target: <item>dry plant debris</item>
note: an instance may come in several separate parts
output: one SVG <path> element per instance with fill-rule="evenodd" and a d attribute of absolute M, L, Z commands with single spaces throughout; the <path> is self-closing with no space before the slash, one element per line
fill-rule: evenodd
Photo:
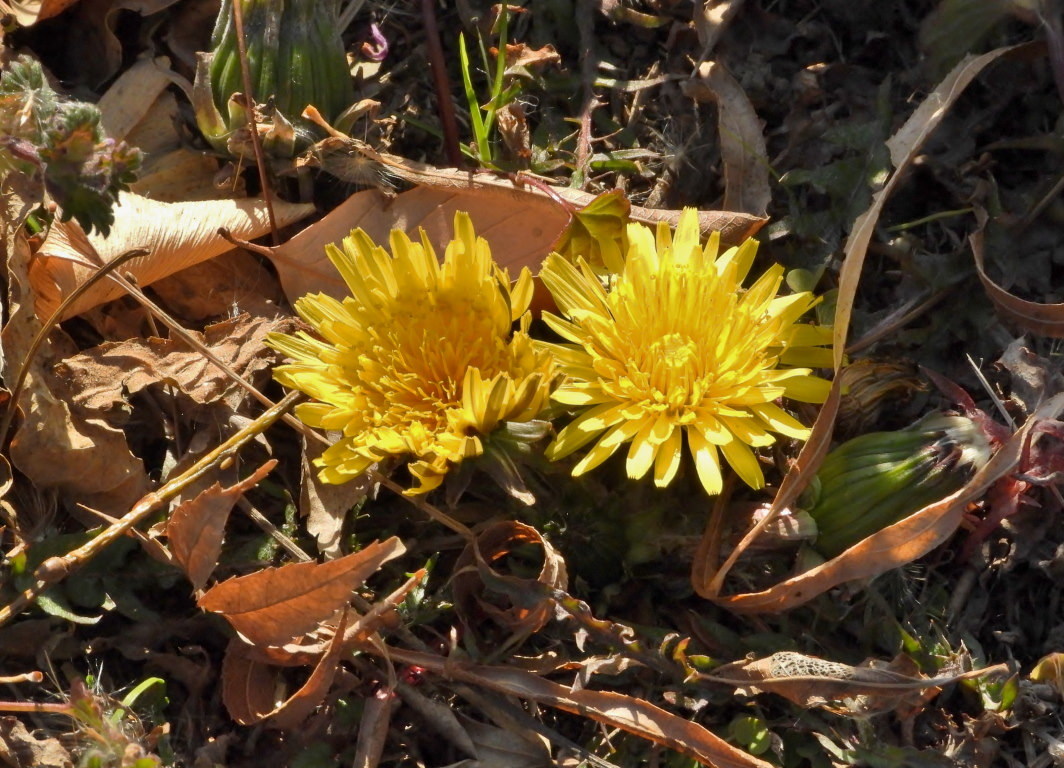
<path fill-rule="evenodd" d="M 1064 6 L 1058 1 L 847 3 L 647 0 L 340 4 L 259 0 L 37 0 L 5 4 L 0 92 L 0 224 L 5 288 L 0 363 L 0 651 L 9 695 L 0 704 L 0 763 L 12 766 L 637 766 L 1050 766 L 1061 762 L 1064 648 L 1064 398 L 1061 216 Z M 898 430 L 943 410 L 978 433 L 987 455 L 902 514 L 840 534 L 837 522 L 869 510 L 860 490 L 896 466 L 888 452 L 866 452 L 819 548 L 813 493 L 847 439 Z"/>

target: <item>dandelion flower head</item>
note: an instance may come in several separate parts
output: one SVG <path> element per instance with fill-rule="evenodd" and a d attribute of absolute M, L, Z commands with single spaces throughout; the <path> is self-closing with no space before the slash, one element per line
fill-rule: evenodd
<path fill-rule="evenodd" d="M 629 443 L 626 468 L 630 478 L 641 478 L 652 468 L 656 485 L 668 486 L 680 467 L 684 434 L 701 483 L 711 496 L 722 489 L 721 457 L 754 489 L 765 483 L 754 449 L 773 444 L 776 434 L 804 440 L 810 431 L 775 402 L 781 398 L 817 403 L 825 400 L 830 384 L 812 374 L 810 366 L 830 365 L 830 330 L 797 322 L 818 300 L 808 292 L 777 296 L 785 270 L 776 264 L 745 290 L 741 285 L 752 265 L 757 245 L 753 239 L 719 254 L 719 235 L 715 232 L 703 248 L 696 213 L 688 209 L 682 216 L 674 237 L 663 223 L 656 231 L 639 224 L 629 224 L 623 266 L 603 282 L 586 262 L 573 263 L 553 253 L 540 273 L 564 317 L 543 315 L 549 326 L 569 343 L 542 345 L 553 352 L 565 379 L 552 397 L 579 412 L 547 449 L 548 457 L 556 460 L 594 443 L 572 471 L 577 476 L 598 466 L 624 444 Z"/>
<path fill-rule="evenodd" d="M 409 492 L 422 494 L 438 486 L 454 463 L 483 454 L 483 439 L 502 423 L 533 420 L 548 401 L 554 363 L 548 351 L 536 348 L 528 334 L 532 279 L 526 268 L 512 288 L 507 273 L 493 262 L 488 243 L 476 235 L 467 214 L 455 215 L 455 234 L 441 263 L 423 231 L 419 243 L 397 230 L 390 234 L 390 254 L 359 228 L 343 241 L 342 248 L 328 246 L 328 255 L 352 293 L 341 301 L 323 294 L 307 295 L 295 303 L 296 311 L 317 333 L 271 334 L 267 343 L 293 360 L 274 371 L 279 382 L 308 394 L 312 401 L 297 406 L 296 415 L 305 423 L 340 435 L 316 462 L 323 482 L 343 483 L 364 473 L 371 465 L 389 457 L 410 458 L 409 471 L 418 484 Z"/>

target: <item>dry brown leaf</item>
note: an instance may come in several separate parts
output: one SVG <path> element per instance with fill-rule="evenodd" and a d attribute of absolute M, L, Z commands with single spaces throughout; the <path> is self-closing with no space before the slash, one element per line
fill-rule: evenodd
<path fill-rule="evenodd" d="M 229 487 L 223 489 L 219 483 L 215 483 L 195 497 L 178 505 L 171 515 L 167 524 L 166 533 L 174 559 L 185 571 L 194 588 L 198 591 L 204 585 L 216 566 L 222 547 L 226 523 L 232 508 L 241 496 L 260 482 L 277 464 L 277 460 L 270 460 L 248 477 Z"/>
<path fill-rule="evenodd" d="M 69 753 L 56 737 L 38 738 L 32 734 L 18 718 L 11 716 L 0 717 L 0 761 L 12 768 L 71 768 L 74 764 Z"/>
<path fill-rule="evenodd" d="M 1039 434 L 1036 429 L 1041 422 L 1056 418 L 1064 409 L 1064 392 L 1046 401 L 991 459 L 962 489 L 861 541 L 828 562 L 778 584 L 765 591 L 728 597 L 718 596 L 715 601 L 733 610 L 740 612 L 776 612 L 791 609 L 844 582 L 873 577 L 923 556 L 949 538 L 957 529 L 968 504 L 981 497 L 994 482 L 1010 473 L 1018 466 L 1028 440 L 1038 440 Z"/>
<path fill-rule="evenodd" d="M 552 761 L 549 743 L 544 736 L 514 727 L 505 729 L 466 717 L 459 713 L 459 719 L 475 747 L 478 756 L 477 761 L 467 768 L 548 768 L 556 764 Z"/>
<path fill-rule="evenodd" d="M 727 664 L 697 678 L 701 681 L 735 686 L 738 692 L 748 696 L 767 691 L 779 695 L 803 707 L 822 706 L 832 701 L 865 698 L 860 704 L 863 711 L 892 709 L 916 694 L 928 689 L 938 688 L 958 681 L 1007 671 L 1007 665 L 1002 665 L 950 675 L 929 677 L 920 673 L 911 659 L 903 656 L 884 666 L 878 660 L 871 660 L 862 666 L 852 666 L 794 652 L 779 652 L 763 659 Z"/>
<path fill-rule="evenodd" d="M 219 256 L 180 271 L 153 284 L 152 291 L 171 314 L 188 322 L 192 322 L 223 317 L 233 318 L 245 312 L 255 317 L 273 318 L 285 313 L 285 299 L 275 275 L 258 259 L 242 248 L 237 248 Z M 108 306 L 108 315 L 113 314 Z M 108 338 L 126 338 L 112 336 Z"/>
<path fill-rule="evenodd" d="M 229 376 L 197 350 L 191 349 L 179 339 L 154 338 L 137 338 L 119 342 L 108 342 L 66 359 L 56 366 L 56 375 L 65 381 L 76 405 L 89 411 L 105 412 L 125 402 L 126 394 L 135 394 L 152 385 L 162 382 L 174 387 L 200 405 L 218 401 L 234 384 Z M 264 344 L 265 335 L 274 331 L 291 332 L 295 326 L 290 318 L 271 320 L 242 316 L 207 326 L 202 333 L 190 332 L 195 337 L 201 339 L 206 347 L 237 373 L 247 378 L 271 365 L 277 358 Z"/>
<path fill-rule="evenodd" d="M 969 240 L 976 269 L 982 285 L 1000 317 L 1004 320 L 1018 327 L 1020 331 L 1053 338 L 1064 338 L 1064 303 L 1047 304 L 1021 299 L 1001 287 L 986 274 L 984 259 L 984 226 L 986 222 L 986 212 L 979 212 L 979 228 L 969 236 Z"/>
<path fill-rule="evenodd" d="M 477 750 L 471 738 L 458 719 L 454 710 L 450 704 L 432 700 L 411 686 L 401 683 L 395 688 L 404 703 L 420 716 L 420 725 L 424 725 L 455 747 L 467 757 L 475 759 L 479 758 Z"/>
<path fill-rule="evenodd" d="M 533 608 L 513 604 L 500 609 L 497 597 L 485 599 L 485 591 L 499 592 L 507 588 L 523 590 L 531 597 L 536 595 L 538 585 L 546 585 L 563 591 L 567 586 L 567 574 L 564 560 L 534 527 L 515 521 L 501 521 L 480 532 L 473 543 L 467 545 L 455 562 L 452 586 L 455 610 L 461 620 L 469 627 L 477 626 L 483 617 L 487 617 L 502 627 L 522 636 L 536 632 L 549 620 L 553 612 L 553 603 L 543 596 Z M 544 551 L 543 564 L 535 581 L 498 573 L 490 565 L 510 555 L 514 548 L 530 544 L 538 546 Z"/>
<path fill-rule="evenodd" d="M 417 665 L 449 679 L 476 685 L 550 706 L 604 723 L 674 750 L 713 768 L 770 768 L 771 764 L 739 750 L 700 725 L 668 712 L 642 699 L 612 692 L 588 690 L 573 691 L 569 687 L 552 682 L 530 673 L 510 667 L 477 665 L 429 654 L 388 647 L 387 654 L 393 660 Z"/>
<path fill-rule="evenodd" d="M 506 44 L 506 68 L 517 67 L 537 67 L 560 63 L 562 59 L 552 44 L 546 44 L 542 48 L 536 49 L 524 43 Z"/>
<path fill-rule="evenodd" d="M 35 309 L 40 317 L 48 317 L 68 294 L 96 271 L 97 267 L 134 248 L 151 248 L 151 254 L 131 260 L 127 267 L 142 287 L 185 268 L 230 250 L 232 245 L 217 235 L 219 228 L 226 228 L 236 237 L 250 240 L 269 232 L 269 223 L 264 202 L 258 199 L 198 201 L 179 203 L 164 203 L 125 193 L 114 210 L 115 225 L 106 239 L 97 233 L 87 236 L 75 221 L 54 222 L 30 269 L 30 280 L 37 295 Z M 124 294 L 123 288 L 109 281 L 100 281 L 71 306 L 64 317 L 69 317 Z M 275 200 L 274 209 L 279 227 L 287 226 L 310 214 L 315 208 L 310 204 L 293 204 Z"/>
<path fill-rule="evenodd" d="M 265 569 L 245 576 L 232 578 L 212 588 L 198 600 L 198 605 L 205 610 L 222 614 L 252 645 L 279 646 L 306 633 L 346 605 L 352 590 L 370 576 L 384 563 L 402 554 L 406 549 L 397 537 L 382 541 L 373 542 L 358 552 L 326 563 L 306 562 Z"/>
<path fill-rule="evenodd" d="M 833 332 L 834 370 L 841 368 L 855 298 L 867 250 L 886 201 L 905 176 L 908 167 L 924 142 L 967 86 L 985 68 L 1003 56 L 1022 50 L 1026 45 L 994 50 L 981 56 L 967 57 L 956 66 L 887 142 L 895 170 L 882 189 L 875 193 L 871 206 L 856 219 L 845 246 L 845 256 L 840 272 Z M 841 581 L 833 581 L 838 575 L 818 577 L 819 581 L 808 581 L 810 574 L 831 571 L 832 562 L 761 593 L 720 597 L 724 579 L 734 562 L 781 510 L 792 505 L 814 475 L 829 447 L 840 396 L 837 380 L 827 400 L 821 409 L 796 463 L 786 475 L 773 501 L 771 512 L 749 531 L 719 570 L 711 563 L 694 563 L 691 580 L 701 595 L 736 610 L 753 612 L 779 610 L 804 602 Z M 876 575 L 896 566 L 898 561 L 881 569 L 873 558 L 862 563 L 852 562 L 864 576 Z M 948 519 L 959 519 L 962 509 L 941 510 L 939 525 L 949 526 Z M 918 519 L 924 524 L 929 507 L 901 523 Z M 963 489 L 950 498 L 959 498 L 966 493 Z M 931 541 L 939 537 L 926 531 Z M 918 551 L 920 547 L 912 546 L 909 551 Z"/>
<path fill-rule="evenodd" d="M 20 27 L 28 27 L 38 22 L 54 17 L 75 4 L 79 0 L 24 0 L 10 4 L 11 12 Z"/>
<path fill-rule="evenodd" d="M 743 7 L 745 0 L 697 0 L 693 4 L 694 24 L 702 50 L 701 60 L 708 58 L 729 23 Z"/>
<path fill-rule="evenodd" d="M 149 483 L 142 462 L 130 452 L 124 433 L 73 403 L 74 393 L 61 378 L 54 376 L 47 361 L 54 352 L 46 343 L 31 362 L 25 388 L 18 404 L 24 417 L 9 447 L 11 462 L 38 487 L 58 489 L 64 499 L 112 515 L 122 515 L 148 491 Z M 12 306 L 17 308 L 4 330 L 4 344 L 9 363 L 22 364 L 30 338 L 41 327 L 30 305 L 21 302 L 33 293 L 25 287 L 26 266 L 31 258 L 24 234 L 14 238 L 14 252 L 8 266 L 11 279 L 9 290 L 20 295 Z"/>
<path fill-rule="evenodd" d="M 352 764 L 353 768 L 374 768 L 378 765 L 385 746 L 388 740 L 388 734 L 393 715 L 402 702 L 394 692 L 382 687 L 372 696 L 363 701 L 363 709 L 359 724 L 355 754 Z"/>
<path fill-rule="evenodd" d="M 229 642 L 222 667 L 222 698 L 231 717 L 241 725 L 250 725 L 272 717 L 272 725 L 284 729 L 294 728 L 308 716 L 321 703 L 331 686 L 337 670 L 343 648 L 341 640 L 346 622 L 346 613 L 341 619 L 339 628 L 304 685 L 279 705 L 275 705 L 276 686 L 279 681 L 277 671 L 255 660 L 249 653 L 252 649 L 235 638 Z"/>
<path fill-rule="evenodd" d="M 304 438 L 302 442 L 300 514 L 306 518 L 306 529 L 316 540 L 319 552 L 328 559 L 333 559 L 340 554 L 341 533 L 345 522 L 353 507 L 375 491 L 376 484 L 369 471 L 361 477 L 339 485 L 321 482 L 317 471 L 311 462 L 323 453 L 326 447 L 318 441 Z"/>
<path fill-rule="evenodd" d="M 401 586 L 386 597 L 376 602 L 365 615 L 359 616 L 352 611 L 347 613 L 355 618 L 348 623 L 343 643 L 345 648 L 352 649 L 359 647 L 373 634 L 386 627 L 393 628 L 399 624 L 397 607 L 427 576 L 425 569 L 420 569 Z M 311 666 L 326 650 L 327 643 L 304 636 L 296 642 L 278 646 L 258 646 L 248 652 L 250 656 L 262 662 L 279 666 Z M 327 632 L 330 626 L 328 622 L 322 626 Z"/>
<path fill-rule="evenodd" d="M 706 62 L 699 66 L 695 76 L 683 84 L 685 94 L 699 101 L 711 101 L 717 104 L 718 120 L 718 134 L 724 171 L 725 194 L 723 204 L 725 209 L 743 212 L 765 218 L 771 197 L 768 157 L 761 122 L 742 87 L 720 62 Z"/>
<path fill-rule="evenodd" d="M 325 217 L 302 231 L 280 246 L 260 251 L 274 263 L 286 295 L 291 302 L 306 294 L 322 292 L 341 299 L 349 292 L 325 254 L 325 244 L 338 243 L 359 226 L 375 241 L 386 245 L 391 229 L 401 229 L 417 239 L 418 227 L 424 228 L 441 257 L 447 243 L 452 239 L 454 213 L 461 210 L 470 214 L 478 235 L 485 237 L 493 247 L 493 258 L 515 278 L 522 267 L 528 266 L 534 274 L 569 221 L 567 210 L 533 188 L 526 191 L 492 178 L 490 182 L 477 177 L 464 188 L 457 185 L 470 176 L 456 170 L 450 186 L 419 187 L 391 198 L 373 189 L 357 193 Z M 702 212 L 702 222 L 727 232 L 730 239 L 751 235 L 764 220 L 741 213 Z M 675 224 L 680 212 L 654 211 L 632 207 L 631 219 L 651 223 L 660 219 Z M 558 193 L 581 207 L 596 199 L 590 194 L 558 189 Z"/>

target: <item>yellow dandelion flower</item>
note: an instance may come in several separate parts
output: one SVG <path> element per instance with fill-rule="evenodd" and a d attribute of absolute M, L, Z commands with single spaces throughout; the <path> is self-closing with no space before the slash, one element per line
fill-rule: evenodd
<path fill-rule="evenodd" d="M 774 433 L 804 440 L 810 431 L 775 403 L 780 396 L 806 402 L 824 402 L 830 383 L 812 375 L 809 368 L 792 366 L 830 365 L 830 330 L 795 322 L 818 300 L 807 292 L 778 297 L 784 269 L 774 265 L 747 290 L 740 287 L 752 264 L 757 245 L 752 239 L 719 255 L 719 236 L 715 233 L 702 248 L 696 213 L 684 211 L 674 238 L 664 224 L 655 231 L 638 224 L 628 225 L 627 250 L 621 271 L 601 281 L 584 261 L 576 265 L 553 253 L 540 273 L 565 318 L 544 314 L 549 327 L 573 344 L 547 344 L 566 378 L 553 395 L 555 401 L 581 410 L 547 449 L 548 458 L 558 459 L 596 441 L 572 472 L 577 476 L 599 465 L 628 441 L 627 472 L 631 478 L 643 478 L 653 465 L 655 484 L 666 487 L 678 471 L 684 432 L 702 484 L 710 495 L 721 492 L 721 455 L 746 483 L 757 489 L 765 483 L 754 449 L 774 443 Z"/>
<path fill-rule="evenodd" d="M 306 424 L 341 434 L 317 461 L 322 481 L 339 484 L 355 478 L 386 457 L 406 457 L 417 486 L 410 493 L 424 493 L 438 486 L 452 465 L 483 453 L 482 439 L 502 423 L 533 420 L 546 404 L 554 375 L 552 358 L 548 351 L 535 347 L 528 333 L 533 280 L 526 268 L 512 288 L 507 274 L 493 262 L 487 241 L 476 236 L 468 215 L 455 215 L 455 233 L 441 264 L 423 231 L 418 243 L 399 230 L 391 232 L 390 255 L 359 228 L 343 241 L 343 247 L 328 246 L 328 255 L 353 294 L 342 302 L 323 294 L 305 296 L 294 305 L 298 313 L 321 336 L 272 334 L 266 342 L 294 361 L 275 370 L 275 379 L 308 395 L 314 400 L 297 407 L 296 415 Z"/>

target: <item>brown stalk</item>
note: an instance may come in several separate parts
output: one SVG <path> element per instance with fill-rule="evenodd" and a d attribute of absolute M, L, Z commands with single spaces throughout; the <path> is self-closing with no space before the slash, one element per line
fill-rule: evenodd
<path fill-rule="evenodd" d="M 421 0 L 422 23 L 424 27 L 429 61 L 437 96 L 437 103 L 443 134 L 444 149 L 449 163 L 457 168 L 464 164 L 461 152 L 453 104 L 451 100 L 451 87 L 447 73 L 445 59 L 435 15 L 434 0 Z"/>
<path fill-rule="evenodd" d="M 271 227 L 271 238 L 274 245 L 280 245 L 279 231 L 272 203 L 272 196 L 268 178 L 260 139 L 255 119 L 254 101 L 249 67 L 248 63 L 242 13 L 242 0 L 233 0 L 232 5 L 241 75 L 244 88 L 244 104 L 263 197 L 265 202 Z"/>

